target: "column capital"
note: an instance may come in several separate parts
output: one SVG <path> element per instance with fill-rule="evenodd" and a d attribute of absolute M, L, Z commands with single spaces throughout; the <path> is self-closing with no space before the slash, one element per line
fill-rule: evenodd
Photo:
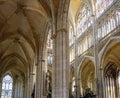
<path fill-rule="evenodd" d="M 45 62 L 45 60 L 43 59 L 39 59 L 41 60 L 37 60 L 39 61 L 34 65 L 39 66 L 40 61 L 41 62 Z"/>
<path fill-rule="evenodd" d="M 68 30 L 65 28 L 61 28 L 56 31 L 58 32 L 66 32 L 67 34 Z"/>
<path fill-rule="evenodd" d="M 103 69 L 103 67 L 100 67 L 101 72 Z"/>
<path fill-rule="evenodd" d="M 35 72 L 30 72 L 31 77 L 32 76 L 35 75 Z"/>
<path fill-rule="evenodd" d="M 45 62 L 45 60 L 43 59 L 41 59 L 41 62 Z"/>
<path fill-rule="evenodd" d="M 56 38 L 56 34 L 52 34 L 51 38 L 52 40 Z"/>

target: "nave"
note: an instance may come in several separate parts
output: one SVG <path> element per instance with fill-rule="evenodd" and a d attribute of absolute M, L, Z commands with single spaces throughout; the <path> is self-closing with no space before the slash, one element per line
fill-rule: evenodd
<path fill-rule="evenodd" d="M 120 94 L 120 29 L 120 0 L 0 0 L 0 94 L 1 98 L 91 98 L 119 98 Z"/>

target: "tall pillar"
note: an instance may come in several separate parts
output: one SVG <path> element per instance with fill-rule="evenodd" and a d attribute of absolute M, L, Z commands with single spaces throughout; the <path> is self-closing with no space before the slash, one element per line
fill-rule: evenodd
<path fill-rule="evenodd" d="M 80 96 L 80 86 L 79 75 L 77 71 L 78 71 L 78 41 L 76 37 L 78 36 L 74 35 L 74 48 L 75 52 L 74 50 L 75 54 L 75 58 L 74 62 L 75 70 L 75 90 L 76 94 L 75 92 L 75 98 L 79 98 Z"/>
<path fill-rule="evenodd" d="M 81 83 L 81 81 L 78 77 L 77 84 L 77 98 L 79 98 L 81 95 L 81 87 L 80 89 Z"/>
<path fill-rule="evenodd" d="M 27 78 L 27 90 L 26 88 L 27 92 L 27 98 L 30 98 L 30 75 L 28 75 Z"/>
<path fill-rule="evenodd" d="M 98 33 L 97 28 L 98 30 L 98 24 L 95 18 L 95 15 L 93 15 L 93 25 L 92 23 L 93 29 L 93 36 L 94 50 L 94 57 L 95 71 L 95 77 L 94 81 L 95 79 L 94 86 L 95 90 L 96 98 L 103 98 L 103 89 L 102 76 L 100 65 L 100 61 L 98 55 Z"/>
<path fill-rule="evenodd" d="M 25 82 L 23 82 L 23 98 L 26 98 L 26 93 L 25 86 Z"/>
<path fill-rule="evenodd" d="M 12 90 L 12 98 L 15 98 L 15 79 L 13 79 L 13 83 Z"/>
<path fill-rule="evenodd" d="M 42 70 L 42 64 L 41 60 L 39 60 L 36 71 L 36 97 L 34 98 L 41 98 L 41 90 L 42 84 L 41 86 L 42 80 L 42 76 L 41 78 Z"/>
<path fill-rule="evenodd" d="M 18 78 L 15 80 L 14 81 L 13 94 L 12 98 L 23 98 L 23 96 L 22 85 L 23 85 L 20 79 Z"/>
<path fill-rule="evenodd" d="M 28 85 L 28 76 L 26 74 L 25 78 L 23 88 L 24 86 L 24 98 L 28 98 L 28 88 L 29 90 Z"/>
<path fill-rule="evenodd" d="M 69 56 L 68 52 L 69 54 L 68 50 L 69 52 L 68 36 L 69 36 L 66 29 L 64 28 L 65 29 L 61 29 L 57 31 L 57 34 L 54 41 L 55 41 L 55 48 L 54 46 L 55 50 L 54 49 L 55 53 L 55 65 L 52 66 L 54 67 L 53 70 L 54 72 L 52 76 L 53 81 L 51 82 L 53 82 L 52 85 L 53 86 L 52 91 L 52 98 L 69 98 L 69 86 L 68 88 L 69 82 L 69 59 L 68 54 Z"/>
<path fill-rule="evenodd" d="M 32 70 L 30 73 L 29 80 L 29 98 L 31 97 L 33 92 L 35 81 L 35 74 Z"/>
<path fill-rule="evenodd" d="M 0 78 L 0 96 L 1 98 L 2 90 L 2 80 Z"/>
<path fill-rule="evenodd" d="M 46 72 L 47 74 L 46 70 L 47 72 L 46 68 L 46 64 L 45 60 L 46 62 L 45 58 L 43 61 L 42 59 L 42 84 L 41 89 L 42 97 L 40 98 L 46 98 L 47 96 L 47 85 L 46 80 L 47 82 L 46 77 Z"/>
<path fill-rule="evenodd" d="M 55 59 L 55 41 L 56 35 L 54 33 L 51 37 L 51 38 L 53 41 L 53 51 L 52 49 L 53 55 L 53 60 L 52 73 L 52 98 L 55 98 L 56 96 L 56 79 L 55 75 L 56 77 L 56 72 Z"/>
<path fill-rule="evenodd" d="M 45 84 L 45 78 L 44 78 L 46 73 L 45 72 L 45 67 L 44 69 L 45 65 L 45 60 L 41 58 L 40 59 L 38 62 L 36 69 L 36 88 L 35 92 L 36 90 L 35 95 L 36 97 L 34 98 L 46 98 L 45 91 L 46 90 L 45 87 L 46 89 Z"/>
<path fill-rule="evenodd" d="M 12 97 L 15 98 L 16 98 L 17 94 L 17 89 L 16 91 L 17 86 L 16 79 L 14 79 L 14 80 L 13 84 L 14 82 L 13 88 Z"/>
<path fill-rule="evenodd" d="M 106 79 L 107 83 L 107 97 L 110 98 L 109 95 L 110 91 L 109 93 L 109 80 L 108 75 Z"/>
<path fill-rule="evenodd" d="M 104 98 L 106 98 L 107 94 L 107 89 L 105 88 L 107 88 L 106 84 L 107 86 L 106 81 L 106 77 L 104 77 L 104 89 L 103 87 L 104 91 Z"/>

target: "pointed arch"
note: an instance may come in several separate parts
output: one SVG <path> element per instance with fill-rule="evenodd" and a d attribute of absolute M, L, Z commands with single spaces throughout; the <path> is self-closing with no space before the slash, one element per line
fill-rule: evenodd
<path fill-rule="evenodd" d="M 79 75 L 80 74 L 80 70 L 81 70 L 83 66 L 81 65 L 87 60 L 88 60 L 92 62 L 94 65 L 94 57 L 90 56 L 85 56 L 81 61 L 78 66 L 77 74 Z"/>
<path fill-rule="evenodd" d="M 107 42 L 100 52 L 99 53 L 100 60 L 99 60 L 101 64 L 101 68 L 104 68 L 106 66 L 102 63 L 104 63 L 104 59 L 109 49 L 110 45 L 111 45 L 115 46 L 113 45 L 118 44 L 120 43 L 120 37 L 119 36 L 117 37 L 111 37 Z"/>
<path fill-rule="evenodd" d="M 8 98 L 12 98 L 13 86 L 13 77 L 12 79 L 11 75 L 7 74 L 3 77 L 2 82 L 2 91 L 1 98 L 3 98 L 7 97 Z"/>
<path fill-rule="evenodd" d="M 88 7 L 88 4 L 83 2 L 83 3 L 80 7 L 76 16 L 76 20 L 77 30 L 77 37 L 81 36 L 81 35 L 87 30 L 88 26 L 89 28 L 92 23 L 92 11 L 90 7 L 89 5 Z"/>
<path fill-rule="evenodd" d="M 90 56 L 87 57 L 84 57 L 78 67 L 78 71 L 77 73 L 78 75 L 78 79 L 80 80 L 80 84 L 81 86 L 80 87 L 82 96 L 83 95 L 84 95 L 86 91 L 86 89 L 90 88 L 94 93 L 94 83 L 95 71 L 94 58 Z"/>

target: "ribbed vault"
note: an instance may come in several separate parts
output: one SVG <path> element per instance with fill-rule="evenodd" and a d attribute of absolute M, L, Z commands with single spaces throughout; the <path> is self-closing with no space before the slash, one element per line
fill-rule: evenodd
<path fill-rule="evenodd" d="M 35 58 L 40 52 L 38 51 L 42 51 L 40 49 L 45 46 L 47 35 L 47 31 L 50 25 L 51 15 L 51 5 L 49 0 L 0 0 L 0 59 L 0 75 L 2 75 L 6 73 L 7 71 L 11 71 L 12 73 L 16 73 L 17 70 L 17 72 L 25 75 L 32 67 L 35 63 Z"/>

